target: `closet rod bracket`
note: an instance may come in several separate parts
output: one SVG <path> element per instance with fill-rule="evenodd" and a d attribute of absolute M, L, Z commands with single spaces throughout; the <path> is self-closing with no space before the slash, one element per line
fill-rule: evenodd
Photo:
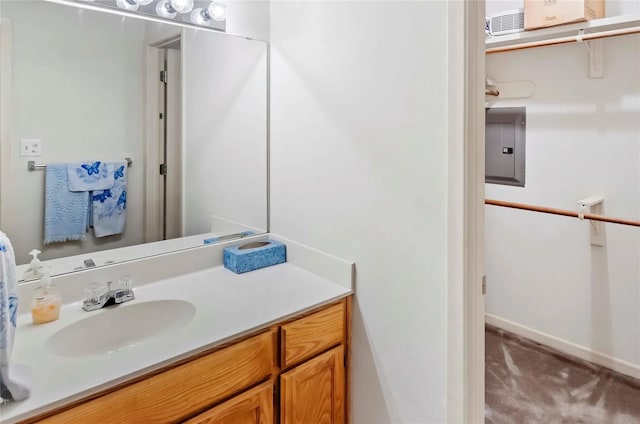
<path fill-rule="evenodd" d="M 596 196 L 592 196 L 590 197 L 578 200 L 578 205 L 580 206 L 581 210 L 578 215 L 579 219 L 584 219 L 584 213 L 602 215 L 604 198 Z M 605 246 L 604 225 L 602 221 L 589 220 L 590 228 L 590 244 L 594 246 Z"/>
<path fill-rule="evenodd" d="M 600 39 L 582 40 L 585 34 L 583 29 L 581 29 L 576 37 L 576 41 L 585 45 L 589 58 L 589 78 L 595 79 L 604 77 L 604 40 Z"/>

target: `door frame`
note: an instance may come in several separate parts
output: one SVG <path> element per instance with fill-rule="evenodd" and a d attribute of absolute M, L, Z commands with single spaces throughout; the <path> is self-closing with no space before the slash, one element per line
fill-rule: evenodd
<path fill-rule="evenodd" d="M 11 108 L 11 92 L 12 86 L 11 82 L 12 56 L 11 50 L 12 42 L 12 31 L 11 20 L 4 18 L 0 18 L 0 224 L 1 226 L 3 213 L 8 206 L 2 199 L 9 197 L 11 188 L 9 183 L 11 179 L 10 175 L 11 169 L 10 159 L 11 153 L 11 130 L 10 126 Z"/>
<path fill-rule="evenodd" d="M 483 291 L 484 263 L 484 133 L 485 37 L 484 27 L 485 17 L 485 0 L 448 1 L 449 51 L 448 64 L 449 68 L 448 107 L 449 119 L 448 166 L 449 192 L 448 207 L 449 211 L 448 234 L 448 280 L 447 353 L 447 423 L 484 423 L 484 296 Z"/>
<path fill-rule="evenodd" d="M 159 79 L 158 66 L 164 53 L 162 47 L 182 37 L 182 29 L 177 28 L 161 32 L 145 39 L 145 126 L 144 190 L 144 243 L 160 240 L 163 233 L 163 221 L 161 212 L 158 207 L 164 195 L 164 188 L 159 179 L 159 166 L 163 161 L 163 154 L 160 150 L 158 141 L 162 131 L 161 127 L 162 123 L 159 119 L 161 97 L 158 89 Z"/>

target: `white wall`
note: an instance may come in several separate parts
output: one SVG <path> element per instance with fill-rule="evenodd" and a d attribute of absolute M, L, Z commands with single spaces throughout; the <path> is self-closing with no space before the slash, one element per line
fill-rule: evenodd
<path fill-rule="evenodd" d="M 183 215 L 185 235 L 210 232 L 212 214 L 250 227 L 267 230 L 267 171 L 266 167 L 267 149 L 267 98 L 266 43 L 202 31 L 186 29 L 183 33 L 182 52 L 183 56 L 184 152 L 183 179 Z"/>
<path fill-rule="evenodd" d="M 352 407 L 354 423 L 446 423 L 447 363 L 447 81 L 447 2 L 385 2 L 273 1 L 271 6 L 272 78 L 272 124 L 271 225 L 274 233 L 355 261 L 357 269 L 356 298 L 353 322 L 353 364 Z"/>
<path fill-rule="evenodd" d="M 2 16 L 12 20 L 12 63 L 11 136 L 5 142 L 10 144 L 10 156 L 2 158 L 2 166 L 9 167 L 7 180 L 2 182 L 2 230 L 10 236 L 14 245 L 18 264 L 29 260 L 27 253 L 34 248 L 43 250 L 42 258 L 47 259 L 140 243 L 142 239 L 142 204 L 143 80 L 143 55 L 144 25 L 142 21 L 117 17 L 39 1 L 2 1 Z M 27 172 L 27 160 L 32 159 L 39 163 L 65 162 L 90 159 L 121 160 L 126 156 L 132 157 L 135 165 L 129 169 L 128 190 L 127 227 L 124 235 L 95 240 L 91 232 L 85 241 L 49 244 L 43 248 L 44 171 Z M 19 157 L 19 143 L 22 138 L 41 138 L 43 145 L 43 156 L 33 158 Z"/>
<path fill-rule="evenodd" d="M 526 160 L 526 187 L 520 188 L 486 184 L 486 198 L 577 210 L 577 200 L 592 195 L 604 196 L 605 215 L 638 220 L 640 216 L 640 85 L 640 35 L 605 40 L 605 78 L 588 79 L 588 57 L 584 45 L 566 45 L 491 55 L 487 58 L 487 76 L 498 81 L 532 80 L 537 88 L 532 99 L 499 102 L 496 106 L 527 106 Z M 640 362 L 640 237 L 637 228 L 606 224 L 606 247 L 591 247 L 589 241 L 589 223 L 573 219 L 488 206 L 486 210 L 486 262 L 488 282 L 487 312 L 515 323 L 639 366 Z"/>
<path fill-rule="evenodd" d="M 232 35 L 236 35 L 253 38 L 259 40 L 269 41 L 269 12 L 270 14 L 269 0 L 232 0 L 225 3 L 227 8 L 226 33 Z"/>

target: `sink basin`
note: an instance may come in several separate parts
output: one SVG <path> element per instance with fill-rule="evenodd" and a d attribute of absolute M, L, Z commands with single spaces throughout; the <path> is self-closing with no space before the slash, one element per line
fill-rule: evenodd
<path fill-rule="evenodd" d="M 186 325 L 193 319 L 196 310 L 194 305 L 186 301 L 178 300 L 159 300 L 125 305 L 121 305 L 107 308 L 98 312 L 90 312 L 88 317 L 67 326 L 52 335 L 45 343 L 45 349 L 58 356 L 73 357 L 92 355 L 111 354 L 139 345 L 161 334 L 176 330 Z"/>

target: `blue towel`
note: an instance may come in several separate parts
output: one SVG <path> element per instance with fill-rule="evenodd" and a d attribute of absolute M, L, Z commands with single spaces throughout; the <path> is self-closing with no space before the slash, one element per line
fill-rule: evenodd
<path fill-rule="evenodd" d="M 123 233 L 125 228 L 126 216 L 127 194 L 127 162 L 115 162 L 110 165 L 113 170 L 113 176 L 114 182 L 112 188 L 99 191 L 93 191 L 91 196 L 92 204 L 92 221 L 94 232 L 96 237 L 103 237 Z"/>
<path fill-rule="evenodd" d="M 0 404 L 10 400 L 18 401 L 27 398 L 30 392 L 24 374 L 10 362 L 17 317 L 18 302 L 17 291 L 16 266 L 13 248 L 10 241 L 6 235 L 0 231 Z"/>
<path fill-rule="evenodd" d="M 70 240 L 83 240 L 87 229 L 87 219 L 89 200 L 89 192 L 71 192 L 68 187 L 67 164 L 48 164 L 46 169 L 45 184 L 45 207 L 44 230 L 44 243 L 62 242 Z"/>
<path fill-rule="evenodd" d="M 74 163 L 67 164 L 68 182 L 69 190 L 74 192 L 79 191 L 88 191 L 109 189 L 114 186 L 113 165 L 112 163 L 98 161 L 94 162 Z"/>

